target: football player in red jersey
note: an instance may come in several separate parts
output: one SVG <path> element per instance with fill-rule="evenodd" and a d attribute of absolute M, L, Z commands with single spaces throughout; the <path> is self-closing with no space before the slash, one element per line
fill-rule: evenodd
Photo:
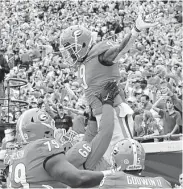
<path fill-rule="evenodd" d="M 109 41 L 103 41 L 95 44 L 92 38 L 92 33 L 87 29 L 82 26 L 77 25 L 71 26 L 64 30 L 60 38 L 61 52 L 67 62 L 74 66 L 79 67 L 78 71 L 79 77 L 82 81 L 82 85 L 85 90 L 85 96 L 88 103 L 91 107 L 93 112 L 97 119 L 98 127 L 100 126 L 101 115 L 102 111 L 102 105 L 98 98 L 96 98 L 95 93 L 99 93 L 105 84 L 109 81 L 114 80 L 119 81 L 120 77 L 119 69 L 118 64 L 115 60 L 119 54 L 123 54 L 127 52 L 135 41 L 139 33 L 143 30 L 157 25 L 157 22 L 153 23 L 148 22 L 144 21 L 143 10 L 140 8 L 138 17 L 132 30 L 123 40 L 119 45 L 114 44 Z M 109 148 L 105 154 L 105 158 L 109 161 L 109 157 L 111 152 L 112 147 L 119 141 L 124 138 L 131 138 L 133 129 L 133 121 L 132 117 L 133 111 L 127 104 L 123 102 L 119 94 L 115 100 L 114 106 L 116 111 L 116 116 L 114 117 L 115 123 L 113 135 Z M 128 121 L 131 120 L 131 123 Z"/>
<path fill-rule="evenodd" d="M 17 142 L 24 145 L 13 154 L 12 157 L 9 168 L 9 181 L 8 188 L 63 188 L 68 186 L 73 187 L 93 187 L 99 185 L 104 176 L 107 176 L 105 171 L 101 172 L 85 171 L 76 169 L 75 167 L 66 160 L 63 146 L 54 138 L 55 129 L 56 131 L 54 120 L 45 112 L 39 109 L 35 108 L 26 111 L 21 115 L 17 123 L 16 132 Z M 102 101 L 106 107 L 106 109 L 110 108 L 112 102 L 113 104 L 113 99 L 111 95 L 109 95 L 107 90 L 111 91 L 115 94 L 118 89 L 115 82 L 111 82 L 106 85 L 108 89 L 105 88 L 105 93 L 101 93 L 99 99 L 102 98 Z M 110 111 L 112 116 L 113 109 Z"/>
<path fill-rule="evenodd" d="M 168 181 L 161 177 L 143 177 L 139 175 L 141 172 L 145 167 L 144 165 L 145 161 L 145 152 L 143 147 L 138 141 L 131 139 L 124 139 L 116 144 L 112 152 L 111 156 L 111 160 L 113 165 L 113 169 L 117 171 L 116 172 L 108 177 L 103 179 L 103 180 L 100 185 L 100 189 L 113 188 L 124 188 L 129 189 L 134 188 L 138 189 L 167 188 L 172 188 L 171 184 Z"/>

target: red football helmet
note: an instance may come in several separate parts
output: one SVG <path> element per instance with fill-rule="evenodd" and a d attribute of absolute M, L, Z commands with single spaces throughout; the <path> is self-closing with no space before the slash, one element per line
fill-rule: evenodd
<path fill-rule="evenodd" d="M 37 108 L 33 108 L 26 111 L 20 116 L 17 122 L 16 128 L 17 142 L 21 144 L 24 143 L 28 143 L 35 140 L 45 138 L 54 138 L 55 126 L 55 122 L 46 112 L 41 110 Z"/>
<path fill-rule="evenodd" d="M 60 46 L 61 46 L 60 50 L 65 61 L 71 65 L 73 65 L 77 63 L 78 62 L 82 62 L 83 58 L 85 58 L 89 51 L 92 45 L 92 32 L 85 28 L 85 27 L 78 25 L 73 25 L 75 26 L 71 26 L 64 30 L 60 37 Z"/>
<path fill-rule="evenodd" d="M 111 155 L 112 164 L 115 169 L 124 171 L 125 170 L 143 170 L 144 168 L 145 156 L 145 152 L 143 147 L 138 141 L 131 139 L 124 139 L 117 143 L 114 148 Z"/>

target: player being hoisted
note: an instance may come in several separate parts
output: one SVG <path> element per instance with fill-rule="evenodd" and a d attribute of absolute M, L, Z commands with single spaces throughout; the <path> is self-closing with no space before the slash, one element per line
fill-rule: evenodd
<path fill-rule="evenodd" d="M 145 20 L 147 17 L 155 19 L 155 15 L 151 14 L 152 18 L 150 15 L 143 16 L 145 15 L 143 11 L 142 7 L 140 7 L 138 17 L 131 31 L 123 40 L 120 44 L 114 44 L 111 42 L 106 40 L 95 44 L 92 38 L 92 33 L 86 28 L 82 26 L 78 25 L 71 26 L 64 30 L 61 35 L 60 39 L 61 47 L 61 52 L 66 61 L 72 65 L 78 67 L 78 71 L 80 79 L 82 79 L 82 85 L 85 90 L 85 96 L 88 104 L 92 109 L 93 113 L 96 117 L 99 128 L 102 112 L 102 104 L 96 96 L 96 93 L 100 93 L 101 90 L 106 83 L 114 80 L 119 81 L 120 77 L 119 69 L 118 64 L 115 60 L 118 56 L 126 53 L 132 46 L 135 40 L 142 30 L 152 27 L 156 26 L 159 22 L 148 22 Z M 121 96 L 117 95 L 114 102 L 115 115 L 114 118 L 114 130 L 112 139 L 108 149 L 104 155 L 107 161 L 109 161 L 109 157 L 113 146 L 122 139 L 127 138 L 132 138 L 133 125 L 133 121 L 132 117 L 133 111 L 127 104 L 123 102 Z M 91 127 L 86 128 L 92 131 Z"/>

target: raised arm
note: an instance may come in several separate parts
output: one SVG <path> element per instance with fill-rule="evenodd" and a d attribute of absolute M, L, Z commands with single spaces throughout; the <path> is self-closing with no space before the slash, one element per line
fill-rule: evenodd
<path fill-rule="evenodd" d="M 100 61 L 106 62 L 110 64 L 110 63 L 114 61 L 116 57 L 120 54 L 125 54 L 131 48 L 135 41 L 139 33 L 144 29 L 156 26 L 158 24 L 157 22 L 153 23 L 147 22 L 144 20 L 142 10 L 139 14 L 134 26 L 130 33 L 126 35 L 126 36 L 120 44 L 120 45 L 112 47 L 107 51 L 99 57 Z"/>
<path fill-rule="evenodd" d="M 164 97 L 161 97 L 153 104 L 152 109 L 159 113 L 160 109 L 156 107 L 158 106 L 157 105 L 161 102 L 159 101 L 163 100 Z"/>
<path fill-rule="evenodd" d="M 126 35 L 126 36 L 120 44 L 120 45 L 112 47 L 107 51 L 104 54 L 100 55 L 100 61 L 106 62 L 108 63 L 109 61 L 109 63 L 114 61 L 119 54 L 119 53 L 124 54 L 131 48 L 135 41 L 138 35 L 138 32 L 136 32 L 134 31 L 136 30 L 132 30 L 135 32 L 131 33 Z"/>

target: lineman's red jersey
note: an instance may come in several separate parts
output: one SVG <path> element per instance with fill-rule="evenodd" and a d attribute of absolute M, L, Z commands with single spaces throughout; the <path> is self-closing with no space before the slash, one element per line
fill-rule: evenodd
<path fill-rule="evenodd" d="M 79 141 L 81 142 L 76 143 L 73 147 L 66 152 L 66 157 L 69 162 L 77 168 L 82 170 L 83 168 L 84 170 L 84 164 L 86 161 L 88 157 L 88 156 L 91 152 L 91 146 L 88 142 L 84 141 Z"/>
<path fill-rule="evenodd" d="M 112 81 L 114 80 L 118 81 L 120 79 L 120 75 L 119 71 L 118 64 L 114 64 L 110 66 L 106 66 L 100 63 L 98 59 L 98 56 L 106 51 L 113 46 L 112 42 L 107 41 L 103 41 L 94 45 L 88 54 L 86 59 L 83 64 L 80 65 L 79 72 L 79 76 L 82 80 L 82 86 L 83 86 L 85 90 L 85 94 L 87 101 L 92 108 L 94 112 L 94 114 L 100 114 L 102 105 L 101 103 L 95 96 L 96 93 L 100 93 L 101 91 L 108 81 Z M 119 95 L 118 95 L 115 100 L 115 104 L 119 105 L 122 101 Z"/>
<path fill-rule="evenodd" d="M 97 146 L 95 147 L 91 144 L 85 141 L 80 141 L 82 142 L 79 142 L 75 145 L 68 151 L 67 150 L 66 156 L 67 160 L 77 168 L 81 170 L 86 169 L 98 171 L 103 171 L 110 168 L 110 167 L 106 160 L 101 156 L 97 156 L 96 154 L 98 149 Z M 93 166 L 94 165 L 96 166 Z"/>
<path fill-rule="evenodd" d="M 124 173 L 125 172 L 117 172 L 113 174 L 115 175 L 108 176 L 101 182 L 100 189 L 106 189 L 111 188 L 109 189 L 115 188 L 119 188 L 130 189 L 134 188 L 139 189 L 155 189 L 164 188 L 169 189 L 167 188 L 172 188 L 170 183 L 163 178 L 161 177 L 144 177 L 136 176 Z"/>
<path fill-rule="evenodd" d="M 9 188 L 43 188 L 47 187 L 60 188 L 65 188 L 66 186 L 60 182 L 56 181 L 45 171 L 44 167 L 44 163 L 47 158 L 61 153 L 64 153 L 63 147 L 57 142 L 53 139 L 39 139 L 28 144 L 22 148 L 16 151 L 13 155 L 9 170 L 10 184 Z"/>

